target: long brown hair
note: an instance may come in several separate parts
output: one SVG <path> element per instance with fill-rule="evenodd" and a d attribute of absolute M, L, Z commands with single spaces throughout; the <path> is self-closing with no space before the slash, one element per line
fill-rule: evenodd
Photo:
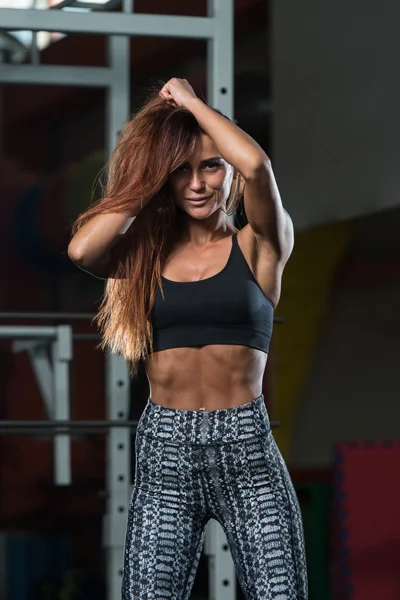
<path fill-rule="evenodd" d="M 193 115 L 187 110 L 168 104 L 157 93 L 152 94 L 138 113 L 124 126 L 119 135 L 116 146 L 101 174 L 106 174 L 107 183 L 101 187 L 104 195 L 77 219 L 72 228 L 73 235 L 93 217 L 99 214 L 135 211 L 142 207 L 128 231 L 112 249 L 113 272 L 108 280 L 100 307 L 95 319 L 103 336 L 99 347 L 120 353 L 130 365 L 132 374 L 137 374 L 140 360 L 153 351 L 151 315 L 158 287 L 162 288 L 161 272 L 179 231 L 179 210 L 169 189 L 168 180 L 170 173 L 187 161 L 202 130 Z M 243 180 L 237 172 L 232 185 L 226 209 L 228 215 L 235 214 L 243 189 Z"/>

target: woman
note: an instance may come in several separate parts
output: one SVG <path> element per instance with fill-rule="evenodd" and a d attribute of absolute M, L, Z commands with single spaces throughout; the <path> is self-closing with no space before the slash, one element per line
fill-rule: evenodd
<path fill-rule="evenodd" d="M 136 436 L 136 472 L 126 534 L 123 596 L 125 600 L 189 599 L 202 548 L 206 524 L 211 517 L 217 519 L 224 529 L 242 589 L 247 600 L 306 600 L 307 580 L 301 515 L 292 482 L 272 435 L 261 389 L 275 310 L 279 300 L 282 272 L 293 248 L 293 226 L 281 202 L 269 159 L 256 142 L 228 119 L 199 100 L 186 80 L 172 78 L 124 128 L 109 163 L 106 195 L 78 219 L 69 248 L 69 255 L 77 265 L 93 274 L 108 278 L 106 292 L 97 318 L 103 334 L 102 346 L 123 354 L 136 374 L 139 361 L 144 359 L 151 395 L 139 421 Z M 236 210 L 242 194 L 248 223 L 238 232 L 228 217 Z"/>

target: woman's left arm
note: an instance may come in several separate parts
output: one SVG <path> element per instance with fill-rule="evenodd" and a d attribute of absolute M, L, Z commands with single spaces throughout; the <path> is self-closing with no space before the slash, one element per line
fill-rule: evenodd
<path fill-rule="evenodd" d="M 205 104 L 196 95 L 186 79 L 172 78 L 164 85 L 160 92 L 160 96 L 165 100 L 187 109 L 193 114 L 200 126 L 213 141 L 223 159 L 234 167 L 245 179 L 244 206 L 248 222 L 256 238 L 261 241 L 267 241 L 268 245 L 274 252 L 278 260 L 283 266 L 291 254 L 294 239 L 292 222 L 290 217 L 283 207 L 270 159 L 257 142 L 232 122 Z"/>
<path fill-rule="evenodd" d="M 283 207 L 270 159 L 256 141 L 232 122 L 209 107 L 195 96 L 186 100 L 185 106 L 194 116 L 201 127 L 213 141 L 221 155 L 226 161 L 239 171 L 245 180 L 244 201 L 244 206 L 248 222 L 255 236 L 268 241 L 276 252 L 277 259 L 285 263 L 289 257 L 293 248 L 293 225 L 290 217 Z"/>
<path fill-rule="evenodd" d="M 160 91 L 160 96 L 165 100 L 190 111 L 196 119 L 200 126 L 212 139 L 223 159 L 234 167 L 241 174 L 245 181 L 244 198 L 244 203 L 247 219 L 255 237 L 261 243 L 265 242 L 274 252 L 277 259 L 283 266 L 291 254 L 293 247 L 293 225 L 290 217 L 283 207 L 269 157 L 255 140 L 229 120 L 205 104 L 197 97 L 188 81 L 175 77 L 167 82 Z"/>

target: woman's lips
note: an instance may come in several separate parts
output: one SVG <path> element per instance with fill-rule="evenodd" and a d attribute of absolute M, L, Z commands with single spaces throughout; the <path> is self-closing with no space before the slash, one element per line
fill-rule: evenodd
<path fill-rule="evenodd" d="M 203 203 L 212 197 L 213 196 L 207 196 L 209 197 L 198 198 L 194 199 L 186 198 L 187 201 L 192 203 L 195 204 L 199 203 Z"/>

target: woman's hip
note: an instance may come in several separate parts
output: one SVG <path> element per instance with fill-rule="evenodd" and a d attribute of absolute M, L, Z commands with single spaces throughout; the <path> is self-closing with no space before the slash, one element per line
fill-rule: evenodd
<path fill-rule="evenodd" d="M 252 438 L 269 435 L 271 429 L 270 422 L 263 395 L 260 396 L 248 403 L 230 408 L 214 410 L 204 410 L 194 411 L 169 408 L 155 403 L 149 398 L 138 425 L 137 432 L 138 436 L 142 435 L 177 444 L 201 446 L 211 444 L 228 444 L 248 440 Z"/>

